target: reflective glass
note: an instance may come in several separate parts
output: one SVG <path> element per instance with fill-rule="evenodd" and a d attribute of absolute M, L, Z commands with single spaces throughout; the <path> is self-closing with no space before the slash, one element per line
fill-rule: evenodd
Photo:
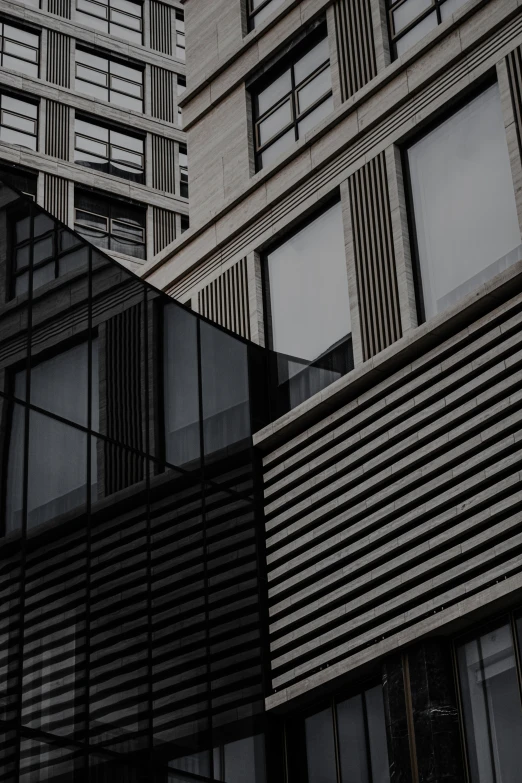
<path fill-rule="evenodd" d="M 310 51 L 297 61 L 294 67 L 295 75 L 295 83 L 298 85 L 322 64 L 329 59 L 329 55 L 328 38 L 323 38 L 318 44 L 313 47 Z"/>
<path fill-rule="evenodd" d="M 259 115 L 263 114 L 274 105 L 285 95 L 291 91 L 291 72 L 288 70 L 257 95 Z"/>
<path fill-rule="evenodd" d="M 293 127 L 288 132 L 284 134 L 262 152 L 260 156 L 261 164 L 261 168 L 270 165 L 283 155 L 293 144 L 295 141 L 295 131 Z"/>
<path fill-rule="evenodd" d="M 351 783 L 355 781 L 359 783 L 366 783 L 370 780 L 367 759 L 367 745 L 364 720 L 363 695 L 359 694 L 337 705 L 337 713 L 341 775 L 342 783 Z"/>
<path fill-rule="evenodd" d="M 496 83 L 408 149 L 408 156 L 415 217 L 416 233 L 426 319 L 444 310 L 495 275 L 505 264 L 505 259 L 520 243 L 520 234 L 508 151 L 498 85 Z M 496 209 L 491 209 L 492 199 Z"/>
<path fill-rule="evenodd" d="M 520 740 L 522 733 L 522 715 L 516 669 L 516 663 L 510 626 L 506 625 L 485 633 L 458 647 L 458 660 L 468 752 L 472 783 L 489 783 L 496 780 L 505 783 L 516 783 L 519 779 L 522 756 Z"/>
<path fill-rule="evenodd" d="M 435 9 L 425 17 L 415 26 L 396 41 L 396 47 L 397 55 L 400 56 L 411 48 L 437 26 L 437 14 Z"/>
<path fill-rule="evenodd" d="M 394 28 L 396 33 L 400 32 L 405 27 L 413 21 L 418 16 L 432 5 L 432 0 L 406 0 L 393 12 Z"/>
<path fill-rule="evenodd" d="M 328 66 L 310 81 L 305 84 L 298 92 L 298 111 L 300 115 L 303 112 L 323 96 L 327 92 L 331 89 L 331 76 L 330 67 Z"/>
<path fill-rule="evenodd" d="M 292 121 L 291 102 L 287 101 L 274 111 L 265 119 L 260 122 L 258 126 L 259 140 L 259 145 L 262 146 L 268 142 L 271 138 L 284 128 Z"/>
<path fill-rule="evenodd" d="M 22 405 L 12 404 L 9 439 L 9 457 L 7 465 L 6 517 L 6 534 L 21 529 L 22 525 L 24 474 L 24 443 L 26 410 Z M 25 398 L 25 390 L 19 388 L 14 391 L 21 399 Z"/>
<path fill-rule="evenodd" d="M 264 735 L 258 735 L 224 744 L 224 780 L 228 783 L 265 783 L 266 778 L 265 767 Z"/>
<path fill-rule="evenodd" d="M 329 708 L 305 719 L 306 751 L 308 774 L 308 783 L 337 783 L 333 721 L 332 710 Z"/>
<path fill-rule="evenodd" d="M 390 771 L 387 742 L 384 706 L 383 693 L 383 689 L 381 684 L 370 689 L 365 692 L 366 709 L 368 728 L 368 734 L 370 746 L 370 756 L 372 775 L 372 783 L 389 783 L 390 779 Z"/>
<path fill-rule="evenodd" d="M 272 13 L 283 4 L 284 0 L 271 0 L 268 4 L 259 10 L 253 17 L 253 26 L 256 27 L 263 23 Z M 259 6 L 261 0 L 256 0 L 255 7 Z"/>
<path fill-rule="evenodd" d="M 81 780 L 80 775 L 83 768 L 83 751 L 50 744 L 34 739 L 27 739 L 22 737 L 20 744 L 20 771 L 18 783 L 35 783 L 35 781 L 69 781 L 73 783 Z"/>
<path fill-rule="evenodd" d="M 446 21 L 456 10 L 465 4 L 469 0 L 444 0 L 444 1 L 441 7 L 441 12 L 442 22 Z"/>
<path fill-rule="evenodd" d="M 298 123 L 298 129 L 300 138 L 302 138 L 307 132 L 311 130 L 323 119 L 333 111 L 333 97 L 330 96 L 301 120 Z"/>

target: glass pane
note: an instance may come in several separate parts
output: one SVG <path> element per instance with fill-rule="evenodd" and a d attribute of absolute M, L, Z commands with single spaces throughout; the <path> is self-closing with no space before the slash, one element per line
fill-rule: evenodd
<path fill-rule="evenodd" d="M 173 465 L 194 466 L 199 465 L 200 455 L 200 442 L 197 343 L 197 318 L 177 305 L 164 307 L 164 352 L 163 356 L 164 366 L 164 391 L 165 451 L 167 461 Z"/>
<path fill-rule="evenodd" d="M 260 116 L 273 106 L 282 98 L 291 91 L 291 75 L 290 70 L 288 70 L 258 94 L 258 111 Z"/>
<path fill-rule="evenodd" d="M 299 90 L 298 95 L 298 111 L 301 113 L 318 100 L 327 92 L 331 89 L 331 75 L 329 66 Z"/>
<path fill-rule="evenodd" d="M 207 456 L 239 443 L 250 436 L 250 417 L 247 356 L 246 345 L 228 334 L 209 324 L 200 322 L 201 342 L 201 369 L 204 452 Z"/>
<path fill-rule="evenodd" d="M 0 130 L 0 138 L 5 142 L 22 146 L 36 151 L 36 137 L 28 135 L 19 131 L 3 127 Z"/>
<path fill-rule="evenodd" d="M 333 98 L 331 95 L 317 107 L 302 119 L 298 124 L 298 132 L 299 138 L 302 138 L 308 131 L 313 129 L 318 123 L 333 111 Z"/>
<path fill-rule="evenodd" d="M 36 264 L 46 259 L 50 258 L 53 254 L 53 238 L 54 237 L 50 236 L 34 243 L 33 250 L 33 263 Z"/>
<path fill-rule="evenodd" d="M 516 783 L 519 779 L 522 754 L 520 739 L 522 735 L 522 714 L 516 670 L 516 665 L 510 626 L 506 625 L 484 634 L 460 646 L 458 650 L 458 660 L 462 694 L 465 726 L 472 783 L 489 783 L 496 780 L 505 783 Z"/>
<path fill-rule="evenodd" d="M 63 275 L 73 271 L 86 270 L 88 265 L 88 249 L 84 247 L 67 254 L 59 259 L 59 275 Z"/>
<path fill-rule="evenodd" d="M 37 105 L 11 97 L 6 95 L 2 95 L 2 110 L 8 110 L 35 119 L 37 118 Z"/>
<path fill-rule="evenodd" d="M 34 218 L 34 226 L 33 231 L 35 237 L 40 236 L 48 232 L 53 230 L 56 224 L 53 219 L 44 214 L 37 214 Z"/>
<path fill-rule="evenodd" d="M 354 697 L 342 702 L 337 705 L 337 710 L 339 741 L 339 747 L 342 783 L 351 783 L 355 781 L 359 783 L 369 783 L 369 773 L 367 761 L 367 745 L 365 731 L 363 708 L 363 696 L 360 694 Z"/>
<path fill-rule="evenodd" d="M 227 783 L 264 783 L 266 778 L 265 769 L 264 736 L 261 734 L 232 742 L 224 745 L 224 765 L 225 771 L 224 778 Z"/>
<path fill-rule="evenodd" d="M 442 22 L 446 21 L 456 10 L 465 4 L 469 0 L 445 0 L 441 8 L 441 12 Z"/>
<path fill-rule="evenodd" d="M 401 56 L 423 38 L 438 25 L 436 12 L 435 10 L 424 18 L 402 37 L 396 41 L 396 46 L 397 56 Z"/>
<path fill-rule="evenodd" d="M 25 409 L 22 405 L 13 404 L 10 418 L 9 453 L 7 468 L 6 513 L 6 534 L 22 529 L 24 459 Z M 14 393 L 19 397 L 25 398 L 25 390 L 17 388 Z"/>
<path fill-rule="evenodd" d="M 112 22 L 110 27 L 110 31 L 112 35 L 118 36 L 126 40 L 130 41 L 134 43 L 141 44 L 142 40 L 142 36 L 141 32 L 137 32 L 116 24 Z"/>
<path fill-rule="evenodd" d="M 296 86 L 298 85 L 322 64 L 329 59 L 328 39 L 324 38 L 295 64 L 294 69 Z"/>
<path fill-rule="evenodd" d="M 118 62 L 111 61 L 110 66 L 111 75 L 121 77 L 127 81 L 134 82 L 141 85 L 143 82 L 143 71 L 138 69 L 126 66 Z"/>
<path fill-rule="evenodd" d="M 142 112 L 143 108 L 142 100 L 121 93 L 113 89 L 110 94 L 110 103 L 132 111 Z"/>
<path fill-rule="evenodd" d="M 15 57 L 4 54 L 2 63 L 5 68 L 15 70 L 28 75 L 36 77 L 38 76 L 38 67 L 37 65 Z"/>
<path fill-rule="evenodd" d="M 30 243 L 20 248 L 15 251 L 15 257 L 16 269 L 19 270 L 26 268 L 30 262 Z"/>
<path fill-rule="evenodd" d="M 268 117 L 260 122 L 258 126 L 259 141 L 259 146 L 263 146 L 275 135 L 292 121 L 292 113 L 290 99 L 271 113 Z"/>
<path fill-rule="evenodd" d="M 20 774 L 18 779 L 19 783 L 33 783 L 37 781 L 71 781 L 80 780 L 80 772 L 83 768 L 83 752 L 79 750 L 74 750 L 44 743 L 36 740 L 20 738 Z"/>
<path fill-rule="evenodd" d="M 55 279 L 55 270 L 54 261 L 48 264 L 33 271 L 33 289 L 35 292 L 38 288 Z"/>
<path fill-rule="evenodd" d="M 411 22 L 421 13 L 432 5 L 432 0 L 407 0 L 393 12 L 394 28 L 395 33 L 398 33 Z"/>
<path fill-rule="evenodd" d="M 108 71 L 109 62 L 107 58 L 101 57 L 90 51 L 85 51 L 79 48 L 76 48 L 75 59 L 77 63 L 82 63 L 88 66 L 88 71 L 92 68 L 101 71 Z"/>
<path fill-rule="evenodd" d="M 283 4 L 284 0 L 273 0 L 264 7 L 255 15 L 253 19 L 254 25 L 256 27 L 263 23 L 275 10 Z M 259 5 L 259 2 L 256 4 Z"/>
<path fill-rule="evenodd" d="M 332 710 L 329 708 L 305 719 L 306 749 L 308 776 L 308 783 L 337 783 L 333 723 Z"/>
<path fill-rule="evenodd" d="M 30 235 L 30 224 L 31 222 L 30 217 L 25 217 L 20 220 L 16 221 L 15 226 L 16 243 L 29 239 Z"/>
<path fill-rule="evenodd" d="M 390 774 L 386 732 L 383 693 L 382 685 L 379 685 L 365 692 L 366 705 L 372 774 L 372 783 L 389 783 L 390 779 Z"/>
<path fill-rule="evenodd" d="M 108 89 L 82 80 L 77 77 L 75 82 L 75 86 L 78 91 L 96 98 L 101 100 L 108 101 L 109 96 Z"/>
<path fill-rule="evenodd" d="M 520 234 L 498 85 L 494 85 L 487 90 L 411 147 L 408 152 L 424 303 L 426 319 L 443 311 L 496 274 L 506 255 L 520 244 Z M 496 208 L 491 210 L 492 198 Z"/>

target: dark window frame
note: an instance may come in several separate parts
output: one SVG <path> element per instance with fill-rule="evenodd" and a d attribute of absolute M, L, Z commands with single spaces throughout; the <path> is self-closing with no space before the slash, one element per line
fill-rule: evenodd
<path fill-rule="evenodd" d="M 100 161 L 104 161 L 107 163 L 108 171 L 103 173 L 123 179 L 144 184 L 146 171 L 145 170 L 146 161 L 145 150 L 145 146 L 146 140 L 144 135 L 131 133 L 127 130 L 114 125 L 105 124 L 82 114 L 78 113 L 75 118 L 74 143 L 74 152 L 83 152 L 97 157 L 96 153 L 85 149 L 77 148 L 77 138 L 91 138 L 98 143 L 104 143 L 93 137 L 89 137 L 84 133 L 77 131 L 76 126 L 76 119 L 108 131 L 107 154 L 104 158 L 100 157 Z M 126 172 L 122 170 L 114 163 L 113 148 L 125 150 L 137 155 L 141 155 L 142 163 L 140 168 L 136 167 L 136 173 Z M 111 133 L 117 133 L 138 140 L 142 142 L 142 152 L 139 153 L 134 150 L 125 148 L 118 144 L 111 142 Z M 76 165 L 81 165 L 85 167 L 89 167 L 87 163 L 75 160 Z M 133 168 L 132 162 L 126 162 L 125 165 Z"/>
<path fill-rule="evenodd" d="M 175 25 L 175 48 L 176 58 L 185 62 L 186 56 L 185 20 L 184 13 L 181 9 L 175 9 L 175 15 L 174 19 Z M 182 26 L 178 26 L 178 22 L 182 22 Z"/>
<path fill-rule="evenodd" d="M 127 234 L 114 231 L 114 223 L 119 224 L 123 226 L 127 225 L 135 231 L 137 227 L 133 222 L 124 218 L 116 217 L 112 217 L 112 211 L 119 205 L 127 203 L 119 199 L 100 195 L 100 201 L 107 205 L 109 213 L 108 215 L 97 213 L 82 207 L 78 207 L 76 203 L 76 194 L 82 195 L 85 191 L 80 189 L 75 193 L 74 216 L 74 231 L 82 237 L 96 246 L 93 237 L 94 233 L 101 237 L 108 237 L 109 248 L 100 247 L 100 250 L 120 253 L 122 252 L 111 247 L 111 238 L 114 237 L 116 242 L 120 241 L 132 245 L 143 248 L 143 256 L 139 255 L 133 255 L 129 253 L 122 253 L 132 258 L 146 259 L 147 247 L 146 216 L 146 208 L 139 204 L 134 203 L 130 205 L 133 209 L 137 209 L 143 213 L 143 225 L 138 227 L 142 232 L 143 242 L 131 239 Z M 100 218 L 106 221 L 107 230 L 103 231 L 87 224 L 82 224 L 78 219 L 77 215 L 78 211 Z M 82 233 L 82 227 L 86 228 L 93 232 L 91 235 Z"/>
<path fill-rule="evenodd" d="M 131 40 L 115 32 L 111 28 L 113 24 L 117 28 L 127 29 L 134 33 L 139 33 L 141 40 L 141 45 L 143 45 L 143 31 L 144 27 L 143 20 L 143 2 L 138 2 L 135 0 L 127 0 L 141 9 L 141 14 L 131 14 L 119 8 L 113 8 L 112 4 L 112 0 L 106 0 L 106 2 L 100 2 L 97 0 L 85 0 L 93 5 L 108 10 L 105 19 L 101 16 L 97 15 L 79 7 L 80 0 L 76 0 L 76 12 L 95 19 L 106 22 L 108 30 L 99 32 L 105 32 L 110 35 L 113 35 L 136 45 L 137 42 Z M 139 31 L 135 28 L 112 20 L 112 14 L 113 10 L 122 15 L 135 19 L 139 19 Z M 79 19 L 80 23 L 82 18 L 80 15 Z"/>
<path fill-rule="evenodd" d="M 183 143 L 179 143 L 178 152 L 179 175 L 180 183 L 180 196 L 185 198 L 189 197 L 188 165 L 188 157 L 187 145 Z M 187 162 L 186 164 L 181 165 L 181 155 L 185 155 Z"/>
<path fill-rule="evenodd" d="M 297 84 L 295 80 L 295 68 L 301 59 L 323 40 L 328 40 L 326 22 L 322 22 L 302 41 L 291 49 L 286 56 L 277 62 L 264 76 L 249 87 L 252 100 L 253 118 L 253 137 L 256 172 L 262 169 L 262 154 L 288 132 L 294 129 L 294 141 L 299 141 L 299 123 L 333 95 L 332 87 L 310 105 L 303 112 L 299 113 L 298 98 L 300 91 L 324 71 L 331 66 L 331 54 L 329 50 L 327 59 L 303 80 Z M 290 69 L 291 86 L 290 90 L 265 112 L 260 115 L 258 95 L 273 83 L 284 73 Z M 264 144 L 260 144 L 259 125 L 290 100 L 290 109 L 291 119 L 284 127 L 279 130 Z"/>
<path fill-rule="evenodd" d="M 4 17 L 0 17 L 0 64 L 4 67 L 4 55 L 35 65 L 36 65 L 36 73 L 33 78 L 40 78 L 41 54 L 41 31 L 14 23 Z M 36 49 L 36 61 L 21 58 L 14 54 L 5 51 L 5 25 L 21 30 L 37 37 L 38 41 L 38 46 Z M 13 40 L 14 43 L 25 48 L 34 50 L 35 48 L 21 42 L 9 38 L 6 40 Z M 19 72 L 25 73 L 23 70 Z"/>
<path fill-rule="evenodd" d="M 4 142 L 10 144 L 34 151 L 38 151 L 39 114 L 39 101 L 29 97 L 24 93 L 22 97 L 18 94 L 6 90 L 0 89 L 0 128 L 6 128 L 21 133 L 25 136 L 29 136 L 35 139 L 35 144 L 34 148 L 15 141 Z M 14 112 L 10 110 L 4 110 L 3 101 L 4 96 L 36 107 L 36 117 L 34 118 Z M 35 133 L 27 132 L 13 126 L 4 123 L 4 111 L 7 111 L 15 116 L 34 122 L 35 126 Z"/>
<path fill-rule="evenodd" d="M 94 67 L 78 61 L 75 56 L 75 70 L 74 68 L 75 82 L 79 80 L 107 90 L 107 102 L 117 106 L 120 106 L 111 100 L 111 92 L 128 97 L 141 102 L 141 111 L 143 114 L 144 108 L 144 68 L 134 63 L 130 63 L 111 56 L 105 52 L 91 50 L 82 46 L 78 46 L 76 50 L 87 54 L 91 53 L 97 57 L 106 60 L 107 64 L 107 71 L 102 71 Z M 104 87 L 95 81 L 90 81 L 78 75 L 78 66 L 97 73 L 102 73 L 107 76 L 107 86 Z M 119 74 L 111 74 L 111 65 L 112 63 L 134 70 L 142 76 L 140 81 L 132 81 Z M 112 86 L 112 77 L 115 76 L 123 82 L 139 86 L 140 90 L 140 94 L 139 98 L 128 92 L 124 92 Z M 80 90 L 78 91 L 87 94 Z"/>
<path fill-rule="evenodd" d="M 441 7 L 445 4 L 446 0 L 431 0 L 430 6 L 425 9 L 402 29 L 399 33 L 395 33 L 394 12 L 409 0 L 386 0 L 387 10 L 387 17 L 389 41 L 393 59 L 397 59 L 397 42 L 412 30 L 426 18 L 432 14 L 436 14 L 437 22 L 435 29 L 443 23 Z"/>
<path fill-rule="evenodd" d="M 246 0 L 247 27 L 247 31 L 250 32 L 256 28 L 255 18 L 258 14 L 270 5 L 274 0 L 264 0 L 260 3 L 258 7 L 254 9 L 254 0 Z M 274 12 L 280 7 L 278 6 L 274 8 Z"/>

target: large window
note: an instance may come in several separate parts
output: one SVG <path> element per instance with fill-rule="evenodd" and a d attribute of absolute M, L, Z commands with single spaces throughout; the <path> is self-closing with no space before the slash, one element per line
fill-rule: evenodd
<path fill-rule="evenodd" d="M 38 214 L 33 217 L 26 210 L 13 217 L 11 243 L 11 295 L 17 296 L 28 291 L 29 285 L 30 268 L 32 267 L 32 289 L 36 290 L 41 286 L 69 272 L 86 268 L 87 260 L 86 249 L 72 233 L 44 214 Z"/>
<path fill-rule="evenodd" d="M 143 7 L 141 3 L 136 3 L 129 0 L 76 0 L 77 19 L 90 27 L 119 37 L 138 44 L 142 44 L 142 25 Z"/>
<path fill-rule="evenodd" d="M 353 366 L 350 334 L 351 326 L 341 204 L 337 203 L 309 222 L 295 234 L 266 255 L 265 274 L 267 307 L 268 337 L 272 348 L 279 353 L 277 372 L 282 408 L 294 407 L 344 374 Z"/>
<path fill-rule="evenodd" d="M 0 140 L 32 149 L 37 150 L 38 116 L 38 107 L 36 103 L 0 93 Z"/>
<path fill-rule="evenodd" d="M 249 30 L 253 29 L 263 23 L 276 9 L 282 5 L 285 0 L 246 0 L 247 5 L 248 27 Z"/>
<path fill-rule="evenodd" d="M 86 120 L 77 117 L 75 121 L 75 163 L 100 171 L 137 182 L 144 182 L 144 139 L 103 125 Z"/>
<path fill-rule="evenodd" d="M 38 34 L 29 31 L 7 23 L 0 20 L 0 48 L 1 64 L 3 67 L 15 70 L 31 76 L 38 77 L 39 73 L 39 50 L 40 38 Z"/>
<path fill-rule="evenodd" d="M 6 510 L 6 533 L 21 528 L 24 503 L 24 459 L 25 429 L 28 425 L 27 488 L 27 527 L 31 528 L 84 504 L 87 498 L 87 468 L 88 448 L 86 432 L 50 415 L 31 409 L 27 418 L 25 405 L 12 404 L 7 477 Z M 30 400 L 31 404 L 85 428 L 88 421 L 88 343 L 84 342 L 31 367 Z M 93 429 L 98 429 L 98 361 L 97 340 L 92 340 L 91 398 L 92 410 L 91 420 Z M 26 401 L 26 370 L 20 370 L 14 376 L 14 393 L 16 398 Z M 96 485 L 96 449 L 91 449 L 91 485 Z"/>
<path fill-rule="evenodd" d="M 522 710 L 520 698 L 520 644 L 522 628 L 522 620 L 511 617 L 504 622 L 471 637 L 457 645 L 457 654 L 467 753 L 471 783 L 519 783 L 522 763 Z"/>
<path fill-rule="evenodd" d="M 255 120 L 255 136 L 256 164 L 259 169 L 270 164 L 290 148 L 296 140 L 303 136 L 333 110 L 328 41 L 324 30 L 319 40 L 315 38 L 312 46 L 303 54 L 295 55 L 267 79 L 254 87 L 253 93 Z"/>
<path fill-rule="evenodd" d="M 98 247 L 138 258 L 145 259 L 145 209 L 123 201 L 107 199 L 98 194 L 84 191 L 75 191 L 75 230 Z"/>
<path fill-rule="evenodd" d="M 121 107 L 139 112 L 143 112 L 143 71 L 137 68 L 126 65 L 118 61 L 103 57 L 90 51 L 76 48 L 75 77 L 75 88 L 79 91 L 95 98 L 106 101 Z"/>
<path fill-rule="evenodd" d="M 519 258 L 520 233 L 498 86 L 494 84 L 410 147 L 407 152 L 413 207 L 413 220 L 416 240 L 415 247 L 423 297 L 424 317 L 429 318 L 450 306 Z"/>
<path fill-rule="evenodd" d="M 440 24 L 449 19 L 456 9 L 469 0 L 388 0 L 389 28 L 393 51 L 396 56 L 400 56 Z"/>

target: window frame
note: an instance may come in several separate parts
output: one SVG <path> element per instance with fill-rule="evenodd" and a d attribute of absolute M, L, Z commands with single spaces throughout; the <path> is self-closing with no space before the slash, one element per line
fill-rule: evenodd
<path fill-rule="evenodd" d="M 146 157 L 145 153 L 146 139 L 143 135 L 130 133 L 125 129 L 112 125 L 107 125 L 82 114 L 78 113 L 75 117 L 74 142 L 75 164 L 88 168 L 87 164 L 76 160 L 76 152 L 83 152 L 98 158 L 97 154 L 86 149 L 78 148 L 77 143 L 78 138 L 91 139 L 101 144 L 106 143 L 107 155 L 104 157 L 100 157 L 100 161 L 105 161 L 109 170 L 103 173 L 129 181 L 145 184 L 146 167 Z M 131 172 L 122 172 L 113 161 L 113 148 L 120 149 L 141 156 L 142 165 L 140 169 L 136 167 L 134 176 Z M 76 130 L 76 119 L 96 127 L 102 128 L 108 132 L 108 142 L 102 142 L 94 137 L 90 137 L 81 132 Z M 142 142 L 142 152 L 139 153 L 134 150 L 125 148 L 118 144 L 113 143 L 111 139 L 112 132 L 138 140 Z M 128 161 L 125 165 L 132 168 L 133 164 Z"/>
<path fill-rule="evenodd" d="M 140 8 L 141 12 L 139 16 L 130 13 L 112 5 L 113 0 L 105 0 L 105 2 L 98 0 L 83 0 L 83 1 L 107 10 L 104 17 L 100 16 L 85 10 L 79 7 L 81 0 L 76 0 L 75 7 L 75 11 L 77 15 L 77 21 L 81 23 L 83 16 L 91 17 L 107 24 L 107 29 L 103 31 L 93 25 L 85 25 L 91 28 L 126 41 L 130 44 L 138 45 L 143 45 L 144 25 L 144 3 L 136 0 L 127 0 Z M 139 30 L 112 20 L 112 11 L 114 10 L 121 15 L 130 17 L 134 19 L 139 19 Z M 111 29 L 112 25 L 135 33 L 139 33 L 141 39 L 139 44 L 137 42 L 118 34 Z"/>
<path fill-rule="evenodd" d="M 263 0 L 258 7 L 254 9 L 253 4 L 255 0 L 245 0 L 246 4 L 247 26 L 247 31 L 251 32 L 256 29 L 255 17 L 262 11 L 270 5 L 274 0 Z M 274 8 L 274 12 L 281 6 L 279 5 Z"/>
<path fill-rule="evenodd" d="M 333 85 L 302 112 L 299 112 L 299 92 L 324 71 L 331 67 L 331 53 L 328 49 L 328 58 L 297 84 L 295 78 L 295 67 L 312 49 L 324 40 L 328 41 L 327 23 L 323 20 L 305 39 L 307 45 L 300 50 L 296 44 L 285 57 L 280 60 L 261 78 L 252 84 L 249 88 L 252 101 L 253 117 L 253 140 L 256 172 L 262 170 L 262 154 L 289 131 L 294 130 L 294 142 L 299 141 L 299 123 L 333 95 Z M 260 115 L 259 108 L 259 94 L 267 88 L 286 72 L 290 70 L 290 90 L 277 100 L 268 110 Z M 290 103 L 290 121 L 273 135 L 264 144 L 260 144 L 260 125 L 288 102 Z"/>
<path fill-rule="evenodd" d="M 0 64 L 4 68 L 4 55 L 21 61 L 36 65 L 36 74 L 27 74 L 23 71 L 19 71 L 10 67 L 9 70 L 14 70 L 18 73 L 31 76 L 34 78 L 40 78 L 41 54 L 41 31 L 39 30 L 14 23 L 4 17 L 0 17 Z M 35 36 L 38 40 L 38 45 L 36 49 L 28 45 L 15 40 L 13 42 L 28 49 L 36 50 L 36 61 L 26 60 L 15 55 L 5 52 L 5 27 L 6 25 L 30 34 Z"/>
<path fill-rule="evenodd" d="M 188 154 L 187 145 L 184 143 L 179 143 L 178 150 L 178 160 L 180 188 L 180 196 L 189 199 L 188 163 Z M 186 165 L 181 165 L 181 158 L 182 154 L 186 157 L 187 161 Z"/>
<path fill-rule="evenodd" d="M 186 60 L 186 48 L 185 25 L 184 11 L 176 7 L 174 16 L 175 54 L 177 59 L 183 62 Z M 182 28 L 178 26 L 178 22 L 182 22 Z"/>
<path fill-rule="evenodd" d="M 38 151 L 39 115 L 39 101 L 35 99 L 29 98 L 24 92 L 23 97 L 7 90 L 0 89 L 0 138 L 1 136 L 1 129 L 6 128 L 13 131 L 17 131 L 21 133 L 25 136 L 29 136 L 35 139 L 35 144 L 34 148 L 15 141 L 7 141 L 3 140 L 3 143 L 9 144 L 36 152 Z M 3 104 L 4 97 L 10 98 L 36 107 L 36 117 L 34 118 L 4 109 Z M 4 111 L 7 111 L 15 116 L 34 122 L 35 126 L 35 132 L 33 133 L 22 131 L 14 126 L 9 126 L 4 123 Z"/>
<path fill-rule="evenodd" d="M 107 71 L 102 71 L 94 67 L 78 61 L 75 55 L 74 67 L 75 90 L 77 89 L 76 82 L 78 80 L 107 90 L 107 103 L 122 108 L 119 104 L 115 103 L 111 100 L 111 92 L 128 97 L 141 102 L 141 108 L 140 112 L 144 113 L 144 68 L 134 63 L 130 63 L 113 57 L 106 53 L 95 50 L 91 50 L 82 46 L 77 46 L 75 51 L 80 51 L 86 54 L 91 54 L 107 62 Z M 118 74 L 111 74 L 111 65 L 112 63 L 134 70 L 141 75 L 141 81 L 132 81 Z M 105 87 L 94 81 L 90 81 L 78 75 L 78 66 L 82 67 L 94 72 L 104 74 L 107 80 Z M 123 92 L 112 86 L 112 77 L 115 76 L 123 82 L 139 86 L 140 97 Z M 77 91 L 84 95 L 89 94 L 80 90 Z M 136 111 L 136 109 L 126 109 L 132 111 Z"/>
<path fill-rule="evenodd" d="M 422 11 L 398 33 L 395 33 L 394 12 L 409 0 L 386 0 L 387 21 L 389 42 L 393 61 L 400 56 L 397 52 L 397 42 L 423 22 L 423 20 L 434 13 L 437 19 L 437 23 L 433 29 L 435 29 L 445 22 L 442 18 L 442 14 L 441 9 L 447 0 L 430 0 L 430 5 Z M 423 36 L 419 41 L 425 37 Z"/>
<path fill-rule="evenodd" d="M 143 226 L 138 226 L 142 233 L 143 241 L 139 242 L 122 233 L 118 233 L 113 230 L 113 226 L 115 222 L 123 226 L 127 225 L 135 231 L 137 228 L 131 221 L 124 218 L 111 216 L 115 205 L 127 203 L 118 199 L 100 195 L 100 201 L 108 205 L 108 215 L 97 213 L 85 208 L 77 206 L 75 198 L 74 211 L 74 231 L 85 241 L 90 242 L 104 252 L 118 253 L 122 255 L 141 260 L 146 260 L 147 256 L 147 243 L 146 218 L 147 208 L 139 204 L 132 203 L 130 207 L 143 211 Z M 138 255 L 134 256 L 129 253 L 124 253 L 111 247 L 111 238 L 118 240 L 137 247 L 143 247 L 143 257 Z M 103 231 L 92 226 L 79 222 L 77 216 L 78 210 L 84 213 L 105 221 L 106 230 Z M 82 234 L 81 228 L 86 228 L 102 237 L 107 237 L 109 246 L 106 248 L 97 246 L 94 242 L 91 236 Z M 75 193 L 75 197 L 78 193 L 83 194 L 85 190 L 79 189 Z M 80 225 L 80 229 L 76 228 Z"/>

